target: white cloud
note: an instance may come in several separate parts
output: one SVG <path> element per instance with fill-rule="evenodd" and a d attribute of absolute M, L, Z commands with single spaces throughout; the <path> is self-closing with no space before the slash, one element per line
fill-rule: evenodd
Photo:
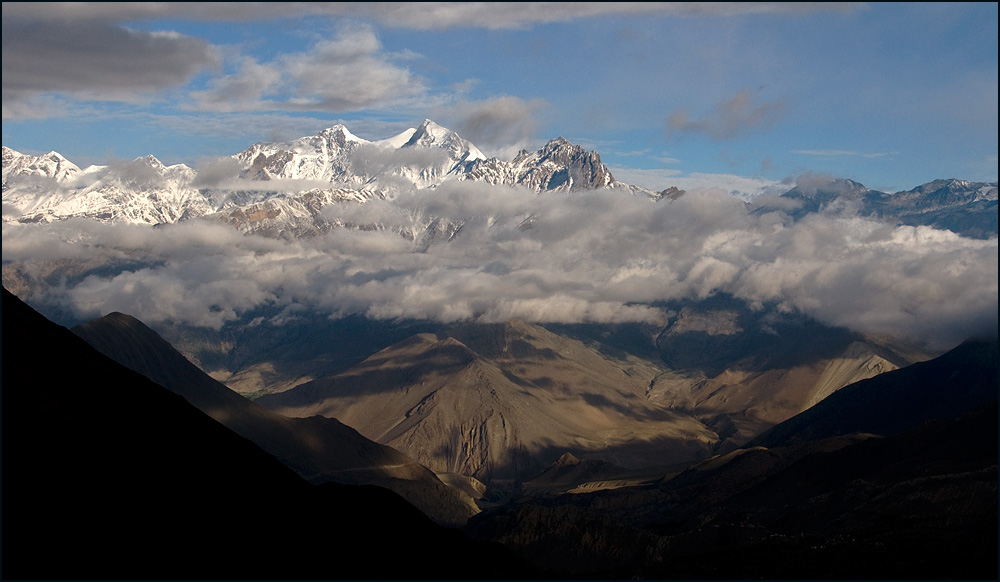
<path fill-rule="evenodd" d="M 306 307 L 334 314 L 363 313 L 373 317 L 495 321 L 515 317 L 538 321 L 637 321 L 661 317 L 649 303 L 722 293 L 807 314 L 823 322 L 865 332 L 897 334 L 948 348 L 986 321 L 995 321 L 997 302 L 997 240 L 975 240 L 925 227 L 895 227 L 859 219 L 812 215 L 793 224 L 779 208 L 763 214 L 750 214 L 745 203 L 720 190 L 692 190 L 677 200 L 656 202 L 611 191 L 539 195 L 523 190 L 452 181 L 437 189 L 402 194 L 396 199 L 328 207 L 326 213 L 358 224 L 385 223 L 419 230 L 435 218 L 464 225 L 452 242 L 421 246 L 390 230 L 335 230 L 323 236 L 291 241 L 245 236 L 217 223 L 194 221 L 156 228 L 109 225 L 79 220 L 32 226 L 4 225 L 2 256 L 42 281 L 52 272 L 41 261 L 64 259 L 63 265 L 105 265 L 99 270 L 81 271 L 44 291 L 44 296 L 89 317 L 118 309 L 151 323 L 168 320 L 217 327 L 256 307 Z"/>
<path fill-rule="evenodd" d="M 352 111 L 401 103 L 419 96 L 426 92 L 423 81 L 404 68 L 392 64 L 398 55 L 385 54 L 373 28 L 365 25 L 344 25 L 334 38 L 317 42 L 306 52 L 280 55 L 270 62 L 262 63 L 247 57 L 240 57 L 237 71 L 211 81 L 206 90 L 193 92 L 191 108 L 216 112 L 284 110 L 322 111 Z M 418 58 L 414 53 L 404 53 L 406 59 Z"/>
<path fill-rule="evenodd" d="M 615 178 L 624 182 L 660 191 L 673 186 L 685 191 L 692 190 L 719 189 L 725 191 L 738 198 L 748 201 L 755 200 L 762 196 L 777 196 L 787 191 L 790 187 L 786 182 L 767 179 L 741 176 L 731 174 L 716 174 L 692 172 L 687 174 L 677 169 L 642 169 L 611 167 L 610 169 Z"/>
<path fill-rule="evenodd" d="M 828 149 L 823 149 L 819 150 L 793 150 L 790 152 L 794 154 L 824 157 L 852 157 L 879 158 L 889 156 L 898 155 L 899 152 L 874 152 L 868 153 L 848 150 Z"/>

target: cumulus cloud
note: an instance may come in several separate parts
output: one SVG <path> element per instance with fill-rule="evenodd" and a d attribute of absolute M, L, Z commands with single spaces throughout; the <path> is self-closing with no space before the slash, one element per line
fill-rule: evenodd
<path fill-rule="evenodd" d="M 424 82 L 408 70 L 392 63 L 394 56 L 384 52 L 373 28 L 365 25 L 343 26 L 334 38 L 317 42 L 309 51 L 280 55 L 271 62 L 261 63 L 247 57 L 241 57 L 236 71 L 211 81 L 206 90 L 192 92 L 194 109 L 221 112 L 270 110 L 278 109 L 316 111 L 350 111 L 399 103 L 425 93 Z M 409 60 L 415 57 L 409 53 L 403 56 Z"/>
<path fill-rule="evenodd" d="M 997 240 L 976 240 L 925 227 L 892 226 L 860 219 L 812 215 L 793 223 L 779 206 L 751 213 L 745 203 L 722 190 L 694 190 L 676 200 L 654 202 L 612 191 L 543 194 L 479 183 L 447 182 L 437 189 L 402 193 L 394 199 L 340 204 L 324 209 L 329 217 L 357 225 L 383 224 L 387 228 L 340 228 L 310 239 L 278 240 L 239 235 L 227 226 L 194 220 L 156 228 L 101 224 L 80 219 L 47 225 L 4 225 L 2 258 L 40 281 L 64 281 L 46 288 L 46 297 L 87 318 L 118 309 L 150 322 L 169 321 L 217 327 L 262 307 L 278 312 L 308 308 L 336 316 L 359 312 L 375 318 L 427 318 L 442 321 L 523 319 L 546 322 L 656 321 L 664 315 L 653 303 L 726 293 L 755 304 L 768 304 L 862 332 L 895 334 L 943 348 L 958 342 L 997 316 Z M 41 258 L 79 263 L 82 256 L 105 266 L 62 279 L 41 268 Z M 429 246 L 399 235 L 400 229 L 432 231 L 436 225 L 451 224 L 450 235 Z"/>
<path fill-rule="evenodd" d="M 719 102 L 709 115 L 701 119 L 692 119 L 687 110 L 679 110 L 670 115 L 667 124 L 668 133 L 700 133 L 715 139 L 730 139 L 760 129 L 766 129 L 774 125 L 784 114 L 784 105 L 778 101 L 773 101 L 756 104 L 753 91 L 745 90 L 736 94 L 733 98 Z"/>
<path fill-rule="evenodd" d="M 271 92 L 281 81 L 282 75 L 276 66 L 259 63 L 249 57 L 242 57 L 238 71 L 210 81 L 208 90 L 192 92 L 191 96 L 197 103 L 196 108 L 207 111 L 226 112 L 254 110 L 260 108 L 264 95 Z"/>
<path fill-rule="evenodd" d="M 366 26 L 343 28 L 337 38 L 317 43 L 311 52 L 283 57 L 281 61 L 283 70 L 287 70 L 298 87 L 297 97 L 290 103 L 304 109 L 352 110 L 378 105 L 419 94 L 424 91 L 423 82 L 405 69 L 395 66 L 381 52 L 381 46 L 373 28 Z"/>

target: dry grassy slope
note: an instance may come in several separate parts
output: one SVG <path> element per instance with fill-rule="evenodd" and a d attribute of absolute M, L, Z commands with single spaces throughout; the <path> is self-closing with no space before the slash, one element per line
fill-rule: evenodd
<path fill-rule="evenodd" d="M 530 478 L 568 450 L 584 458 L 601 459 L 625 466 L 657 465 L 707 456 L 718 436 L 690 416 L 670 410 L 645 398 L 650 382 L 660 370 L 638 359 L 613 360 L 582 343 L 520 321 L 503 324 L 458 327 L 447 337 L 423 333 L 381 351 L 343 374 L 311 382 L 282 393 L 263 397 L 257 402 L 289 416 L 321 415 L 335 417 L 374 440 L 396 447 L 435 470 L 457 472 L 486 481 Z"/>

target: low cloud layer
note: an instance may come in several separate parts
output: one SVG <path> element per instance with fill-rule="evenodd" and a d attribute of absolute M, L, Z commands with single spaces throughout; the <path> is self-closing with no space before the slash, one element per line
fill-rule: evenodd
<path fill-rule="evenodd" d="M 257 308 L 270 307 L 290 318 L 304 309 L 316 309 L 334 316 L 359 313 L 378 318 L 425 318 L 443 321 L 524 319 L 545 322 L 662 321 L 663 313 L 653 302 L 728 293 L 757 305 L 766 304 L 862 332 L 895 334 L 945 348 L 997 320 L 997 240 L 974 240 L 925 227 L 894 227 L 858 219 L 813 215 L 793 224 L 781 210 L 751 216 L 743 202 L 720 190 L 692 191 L 674 201 L 654 202 L 612 191 L 538 195 L 524 190 L 453 181 L 438 188 L 360 204 L 346 203 L 326 210 L 347 223 L 407 227 L 419 237 L 445 224 L 462 226 L 452 241 L 422 245 L 401 236 L 392 228 L 365 230 L 338 229 L 322 236 L 291 241 L 244 236 L 217 222 L 191 221 L 155 228 L 72 220 L 45 225 L 3 225 L 3 259 L 25 279 L 35 279 L 32 299 L 62 306 L 85 318 L 122 310 L 150 323 L 172 321 L 216 328 Z M 52 276 L 52 260 L 78 265 L 68 277 Z"/>

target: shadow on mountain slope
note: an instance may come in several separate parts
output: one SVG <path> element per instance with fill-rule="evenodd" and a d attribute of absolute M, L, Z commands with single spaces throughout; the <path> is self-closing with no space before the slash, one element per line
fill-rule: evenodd
<path fill-rule="evenodd" d="M 820 403 L 806 424 L 800 415 L 788 421 L 789 426 L 823 426 L 822 434 L 801 432 L 768 448 L 756 446 L 717 456 L 654 483 L 556 495 L 547 490 L 480 514 L 466 527 L 472 536 L 499 541 L 550 568 L 581 577 L 631 577 L 685 579 L 882 579 L 997 579 L 997 479 L 998 441 L 996 340 L 970 341 L 937 359 L 881 375 L 881 383 L 866 380 L 834 393 L 864 406 L 865 414 L 846 406 Z M 561 547 L 559 554 L 544 554 L 543 547 Z M 889 436 L 854 432 L 863 427 Z M 864 424 L 844 423 L 854 413 Z"/>
<path fill-rule="evenodd" d="M 72 331 L 107 356 L 183 397 L 196 407 L 240 435 L 250 440 L 310 481 L 316 483 L 331 481 L 346 484 L 375 484 L 394 490 L 442 525 L 459 526 L 478 511 L 473 500 L 441 482 L 433 472 L 392 448 L 371 441 L 332 417 L 288 418 L 272 412 L 234 392 L 201 371 L 152 330 L 133 317 L 119 313 L 113 313 L 76 327 Z"/>
<path fill-rule="evenodd" d="M 309 485 L 279 462 L 172 393 L 106 358 L 67 330 L 50 323 L 4 289 L 2 316 L 3 336 L 4 469 L 4 578 L 243 578 L 247 579 L 346 578 L 526 578 L 539 574 L 501 548 L 470 541 L 456 531 L 439 527 L 395 494 L 375 486 Z"/>

